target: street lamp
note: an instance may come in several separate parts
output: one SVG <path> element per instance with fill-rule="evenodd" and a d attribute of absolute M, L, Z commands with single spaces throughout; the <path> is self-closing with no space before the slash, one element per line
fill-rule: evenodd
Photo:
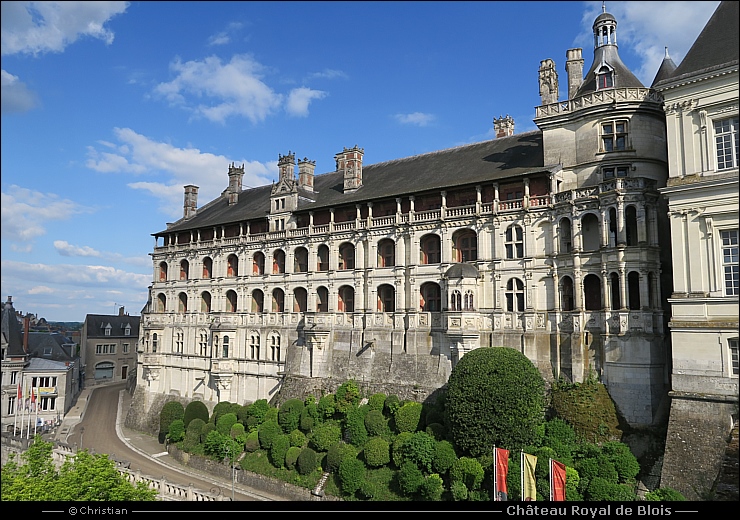
<path fill-rule="evenodd" d="M 83 437 L 85 429 L 84 426 L 82 427 L 80 427 L 80 451 L 82 451 L 83 447 Z"/>
<path fill-rule="evenodd" d="M 233 446 L 229 444 L 224 445 L 226 453 L 229 458 L 231 465 L 231 486 L 232 496 L 231 498 L 233 502 L 235 499 L 235 470 L 234 459 L 232 455 L 233 450 Z"/>

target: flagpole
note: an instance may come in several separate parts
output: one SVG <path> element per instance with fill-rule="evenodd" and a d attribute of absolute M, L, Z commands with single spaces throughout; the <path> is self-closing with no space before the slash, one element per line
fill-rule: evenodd
<path fill-rule="evenodd" d="M 26 438 L 30 440 L 30 426 L 31 418 L 30 401 L 30 397 L 28 400 L 29 404 L 28 409 L 28 414 L 27 433 Z M 29 396 L 31 392 L 32 394 L 32 386 L 29 393 Z"/>
<path fill-rule="evenodd" d="M 497 458 L 497 452 L 495 444 L 493 446 L 493 501 L 498 501 L 497 484 L 498 469 Z"/>
<path fill-rule="evenodd" d="M 523 501 L 525 500 L 525 495 L 524 476 L 525 468 L 524 459 L 524 455 L 523 450 L 520 450 L 520 463 L 521 469 L 520 473 L 521 487 L 520 500 Z"/>
<path fill-rule="evenodd" d="M 17 381 L 16 386 L 17 384 L 16 395 L 16 406 L 14 412 L 14 425 L 13 436 L 17 435 L 16 434 L 17 428 L 18 406 L 18 402 L 22 399 L 21 394 L 20 385 Z"/>
<path fill-rule="evenodd" d="M 23 431 L 25 428 L 25 421 L 26 411 L 25 403 L 21 401 L 22 412 L 20 426 L 21 434 L 21 438 L 23 438 Z M 22 378 L 22 392 L 27 396 L 27 389 L 25 379 L 25 373 Z M 27 398 L 23 398 L 24 400 Z"/>
<path fill-rule="evenodd" d="M 553 460 L 551 457 L 549 460 L 549 471 L 550 491 L 550 501 L 553 501 Z"/>
<path fill-rule="evenodd" d="M 34 426 L 34 437 L 37 433 L 38 419 L 38 414 L 39 404 L 40 395 L 38 398 L 34 398 L 35 417 Z"/>

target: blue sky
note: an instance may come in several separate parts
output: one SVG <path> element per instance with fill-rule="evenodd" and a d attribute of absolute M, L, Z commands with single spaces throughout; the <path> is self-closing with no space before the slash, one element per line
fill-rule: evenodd
<path fill-rule="evenodd" d="M 509 114 L 515 119 L 517 133 L 533 130 L 534 107 L 540 104 L 537 73 L 541 59 L 554 59 L 560 76 L 561 100 L 566 96 L 565 53 L 568 48 L 582 47 L 587 71 L 593 55 L 592 23 L 603 7 L 599 2 L 2 2 L 2 124 L 1 139 L 2 243 L 1 298 L 12 296 L 16 309 L 55 321 L 83 321 L 87 314 L 141 313 L 152 278 L 153 235 L 182 216 L 184 184 L 197 184 L 199 207 L 216 197 L 228 186 L 228 163 L 245 164 L 244 186 L 264 185 L 277 178 L 277 156 L 289 152 L 316 161 L 316 174 L 334 170 L 334 155 L 345 147 L 364 147 L 364 163 L 370 164 L 493 138 L 492 118 Z M 620 58 L 649 87 L 667 48 L 678 65 L 719 2 L 641 2 L 606 2 L 616 21 Z"/>

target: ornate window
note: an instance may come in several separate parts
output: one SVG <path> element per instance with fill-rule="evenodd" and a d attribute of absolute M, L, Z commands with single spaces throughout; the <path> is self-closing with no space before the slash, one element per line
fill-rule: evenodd
<path fill-rule="evenodd" d="M 188 280 L 189 276 L 189 262 L 186 260 L 182 260 L 180 263 L 180 280 Z"/>
<path fill-rule="evenodd" d="M 437 234 L 430 234 L 423 237 L 420 242 L 421 254 L 421 264 L 433 264 L 440 263 L 441 259 L 440 255 L 441 251 L 440 238 Z"/>
<path fill-rule="evenodd" d="M 222 357 L 224 358 L 228 358 L 229 356 L 229 338 L 228 336 L 224 336 L 222 342 Z"/>
<path fill-rule="evenodd" d="M 212 265 L 213 263 L 211 258 L 210 257 L 206 257 L 203 261 L 203 265 L 202 276 L 203 279 L 210 279 L 212 276 Z"/>
<path fill-rule="evenodd" d="M 249 343 L 250 354 L 250 358 L 255 360 L 260 359 L 260 335 L 256 332 L 251 332 L 248 339 Z"/>
<path fill-rule="evenodd" d="M 640 310 L 641 306 L 640 293 L 640 276 L 638 271 L 632 271 L 628 273 L 627 279 L 628 299 L 628 306 L 630 310 Z"/>
<path fill-rule="evenodd" d="M 168 267 L 166 262 L 161 262 L 159 265 L 159 281 L 163 282 L 167 280 L 167 277 Z"/>
<path fill-rule="evenodd" d="M 308 308 L 307 307 L 308 297 L 306 289 L 301 287 L 299 287 L 294 289 L 294 301 L 293 312 L 307 312 Z"/>
<path fill-rule="evenodd" d="M 206 313 L 210 313 L 211 311 L 211 297 L 210 293 L 204 291 L 201 295 L 201 312 Z"/>
<path fill-rule="evenodd" d="M 174 353 L 181 354 L 183 353 L 184 343 L 184 332 L 180 330 L 175 332 L 175 338 Z"/>
<path fill-rule="evenodd" d="M 467 229 L 457 232 L 453 237 L 454 254 L 453 256 L 456 262 L 468 262 L 477 260 L 477 234 L 472 230 Z"/>
<path fill-rule="evenodd" d="M 157 297 L 157 312 L 162 313 L 166 312 L 166 296 L 162 293 L 160 293 Z"/>
<path fill-rule="evenodd" d="M 272 291 L 272 312 L 284 312 L 284 290 L 277 288 Z"/>
<path fill-rule="evenodd" d="M 603 179 L 623 178 L 628 176 L 629 166 L 611 166 L 602 168 L 602 173 Z"/>
<path fill-rule="evenodd" d="M 252 293 L 252 312 L 260 312 L 258 313 L 264 312 L 264 295 L 262 291 L 256 288 Z"/>
<path fill-rule="evenodd" d="M 722 230 L 720 234 L 722 242 L 722 261 L 724 273 L 725 291 L 725 296 L 735 296 L 740 295 L 740 265 L 738 261 L 738 229 L 732 230 Z"/>
<path fill-rule="evenodd" d="M 613 71 L 605 65 L 600 67 L 596 75 L 596 84 L 597 90 L 602 90 L 607 88 L 611 88 L 615 85 L 613 83 L 614 75 Z"/>
<path fill-rule="evenodd" d="M 464 299 L 464 310 L 469 311 L 475 310 L 474 309 L 473 293 L 470 289 L 465 292 Z"/>
<path fill-rule="evenodd" d="M 585 310 L 603 310 L 601 282 L 601 278 L 594 274 L 589 274 L 583 278 L 583 291 L 585 303 Z"/>
<path fill-rule="evenodd" d="M 179 313 L 183 313 L 187 312 L 187 296 L 185 292 L 179 294 L 178 299 L 178 311 Z"/>
<path fill-rule="evenodd" d="M 381 312 L 395 312 L 395 290 L 392 286 L 387 284 L 383 284 L 378 287 L 377 299 L 378 311 Z"/>
<path fill-rule="evenodd" d="M 317 271 L 329 271 L 329 250 L 328 246 L 324 245 L 319 245 L 317 252 Z"/>
<path fill-rule="evenodd" d="M 204 330 L 199 331 L 199 346 L 200 356 L 207 357 L 208 355 L 208 333 Z"/>
<path fill-rule="evenodd" d="M 506 259 L 523 258 L 524 254 L 523 231 L 519 225 L 513 224 L 507 228 L 505 235 L 505 239 Z"/>
<path fill-rule="evenodd" d="M 450 303 L 449 307 L 450 311 L 462 311 L 462 296 L 460 290 L 453 290 L 450 296 Z"/>
<path fill-rule="evenodd" d="M 738 338 L 732 338 L 728 340 L 728 345 L 730 350 L 731 370 L 731 375 L 738 376 L 740 373 L 738 354 Z"/>
<path fill-rule="evenodd" d="M 158 344 L 158 337 L 157 333 L 153 333 L 152 338 L 152 352 L 155 353 L 157 352 Z"/>
<path fill-rule="evenodd" d="M 604 122 L 601 126 L 602 152 L 608 152 L 626 150 L 627 148 L 628 126 L 626 120 Z"/>
<path fill-rule="evenodd" d="M 717 158 L 717 169 L 721 170 L 738 167 L 738 134 L 739 118 L 736 116 L 731 118 L 714 121 L 715 142 Z"/>
<path fill-rule="evenodd" d="M 226 312 L 237 312 L 237 295 L 235 291 L 229 290 L 226 294 Z"/>
<path fill-rule="evenodd" d="M 270 336 L 270 341 L 271 361 L 280 362 L 281 358 L 281 344 L 280 346 L 281 340 L 279 333 L 272 333 Z"/>
<path fill-rule="evenodd" d="M 565 276 L 562 278 L 560 290 L 561 306 L 562 311 L 570 311 L 574 310 L 574 289 L 572 277 Z"/>
<path fill-rule="evenodd" d="M 316 312 L 328 312 L 328 303 L 329 297 L 328 288 L 321 286 L 323 287 L 318 287 L 316 297 Z"/>
<path fill-rule="evenodd" d="M 273 265 L 272 274 L 283 274 L 285 271 L 285 255 L 284 251 L 280 250 L 276 250 L 273 255 Z"/>
<path fill-rule="evenodd" d="M 378 257 L 377 259 L 378 267 L 391 267 L 395 265 L 395 244 L 392 240 L 388 239 L 383 239 L 378 244 Z"/>
<path fill-rule="evenodd" d="M 507 306 L 507 311 L 512 312 L 524 312 L 524 284 L 519 278 L 513 278 L 508 280 L 505 294 Z"/>
<path fill-rule="evenodd" d="M 559 222 L 559 227 L 560 253 L 568 253 L 572 251 L 572 228 L 570 219 L 566 217 L 567 218 L 562 218 Z"/>

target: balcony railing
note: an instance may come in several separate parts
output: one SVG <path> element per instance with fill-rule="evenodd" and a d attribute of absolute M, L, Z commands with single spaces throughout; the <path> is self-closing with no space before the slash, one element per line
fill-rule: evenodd
<path fill-rule="evenodd" d="M 663 101 L 661 95 L 650 88 L 614 88 L 605 90 L 593 92 L 574 99 L 536 107 L 536 112 L 535 119 L 539 118 L 565 114 L 588 107 L 621 102 L 652 102 L 660 105 Z"/>

